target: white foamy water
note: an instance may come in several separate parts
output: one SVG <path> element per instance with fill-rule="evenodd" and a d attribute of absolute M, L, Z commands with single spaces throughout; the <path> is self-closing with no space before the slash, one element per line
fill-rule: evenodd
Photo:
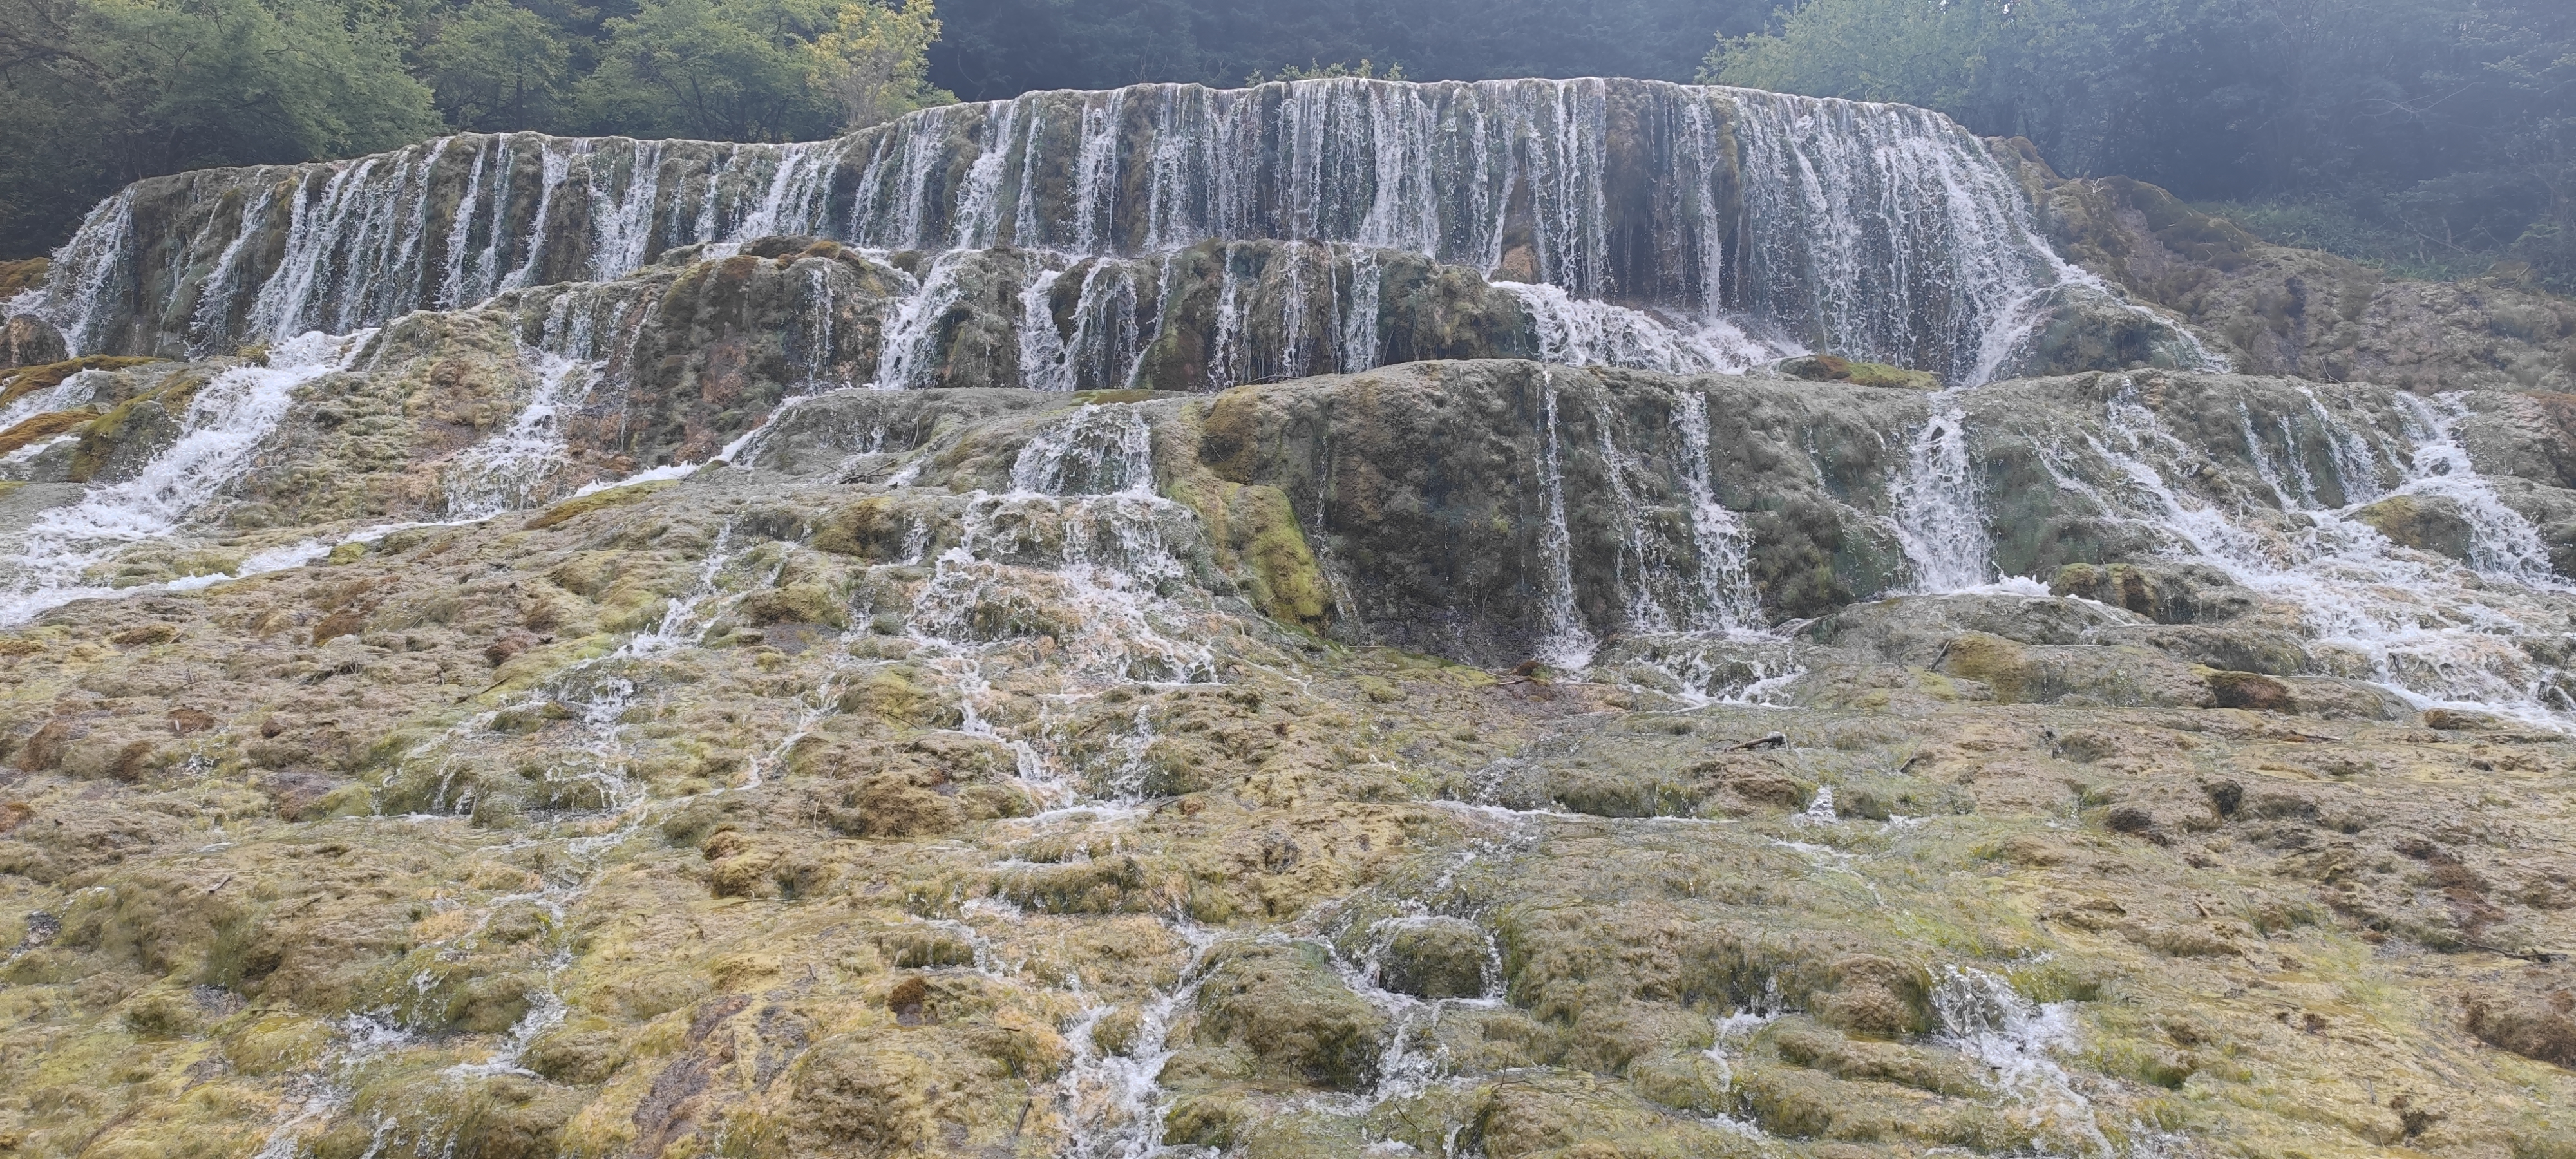
<path fill-rule="evenodd" d="M 2291 386 L 2295 400 L 2265 394 L 2278 388 L 2250 382 L 2214 387 L 2242 446 L 2201 446 L 2183 439 L 2148 401 L 2135 375 L 2114 378 L 2091 416 L 2080 402 L 2070 421 L 2003 437 L 2030 437 L 2064 508 L 2096 510 L 2111 521 L 2143 529 L 2163 559 L 2214 566 L 2253 591 L 2289 605 L 2319 665 L 2314 675 L 2362 676 L 2419 708 L 2445 705 L 2497 712 L 2554 727 L 2576 724 L 2576 687 L 2550 657 L 2576 611 L 2576 587 L 2555 573 L 2539 530 L 2477 473 L 2457 432 L 2468 411 L 2463 395 L 2424 398 L 2380 388 Z M 1931 421 L 1918 431 L 1894 489 L 1894 527 L 1922 592 L 2047 594 L 2043 582 L 1997 572 L 1966 405 L 1973 392 L 1954 389 L 1933 397 Z M 2436 516 L 2454 510 L 2465 528 L 2464 560 L 2399 547 L 2360 517 L 2365 507 L 2391 498 L 2427 502 Z M 2239 454 L 2258 486 L 2248 491 L 2228 470 L 2228 457 Z"/>
<path fill-rule="evenodd" d="M 1644 311 L 1610 303 L 1575 298 L 1560 286 L 1503 281 L 1493 284 L 1517 297 L 1531 317 L 1537 332 L 1542 360 L 1565 364 L 1651 370 L 1677 374 L 1733 373 L 1801 351 L 1757 341 L 1724 317 L 1711 318 L 1694 326 L 1677 326 Z"/>
<path fill-rule="evenodd" d="M 1552 370 L 1542 369 L 1542 399 L 1544 420 L 1539 466 L 1547 507 L 1540 548 L 1544 570 L 1540 595 L 1544 634 L 1539 644 L 1539 659 L 1559 668 L 1578 670 L 1589 666 L 1599 642 L 1585 625 L 1577 602 L 1571 562 L 1572 538 L 1567 520 L 1561 447 L 1558 430 L 1558 394 Z"/>
<path fill-rule="evenodd" d="M 517 286 L 622 278 L 665 249 L 707 244 L 710 256 L 764 235 L 819 235 L 877 252 L 970 253 L 1001 244 L 1066 259 L 1116 258 L 1088 273 L 1074 354 L 1086 387 L 1116 386 L 1164 319 L 1132 316 L 1154 275 L 1136 264 L 1208 240 L 1289 242 L 1259 286 L 1236 286 L 1231 244 L 1220 328 L 1243 333 L 1236 309 L 1274 310 L 1284 340 L 1253 369 L 1235 344 L 1209 367 L 1221 384 L 1373 366 L 1381 356 L 1379 251 L 1398 251 L 1513 279 L 1551 358 L 1682 371 L 1745 367 L 1803 346 L 1935 369 L 1951 382 L 1984 381 L 2010 368 L 2051 310 L 2080 299 L 2120 309 L 2115 293 L 2061 261 L 2039 236 L 2016 176 L 1959 126 L 1925 110 L 1732 89 L 1592 79 L 1419 84 L 1334 77 L 1230 90 L 1163 84 L 931 108 L 844 138 L 788 145 L 463 134 L 352 161 L 207 172 L 168 210 L 138 215 L 131 190 L 100 206 L 58 256 L 55 283 L 15 305 L 53 318 L 77 350 L 211 348 L 384 323 L 413 308 L 462 308 Z M 1606 141 L 1619 103 L 1636 102 L 1664 127 L 1617 169 Z M 167 272 L 143 279 L 133 254 L 184 250 Z M 918 386 L 919 359 L 890 344 L 897 371 L 879 380 Z M 1666 236 L 1641 249 L 1621 241 L 1641 212 Z M 279 256 L 247 252 L 241 239 L 281 232 Z M 558 219 L 588 221 L 588 231 L 555 237 L 540 225 Z M 462 192 L 452 210 L 432 213 L 434 187 Z M 937 317 L 947 305 L 936 293 L 912 312 Z M 1642 206 L 1619 182 L 1646 182 Z M 164 317 L 192 300 L 191 318 Z"/>
<path fill-rule="evenodd" d="M 1920 591 L 1940 592 L 1968 589 L 1995 579 L 1977 475 L 1978 465 L 1971 456 L 1961 396 L 1966 388 L 1952 386 L 1932 396 L 1930 416 L 1909 442 L 1904 474 L 1897 480 L 1895 529 Z"/>
<path fill-rule="evenodd" d="M 2339 508 L 2302 500 L 2285 512 L 2229 509 L 2190 488 L 2189 466 L 2198 455 L 2171 432 L 2131 385 L 2122 385 L 2106 402 L 2104 434 L 2085 448 L 2117 472 L 2107 488 L 2060 469 L 2059 484 L 2158 531 L 2179 558 L 2216 565 L 2253 590 L 2295 605 L 2316 642 L 2362 656 L 2375 679 L 2419 707 L 2452 704 L 2497 711 L 2543 723 L 2576 720 L 2560 674 L 2522 644 L 2564 632 L 2576 595 L 2551 571 L 2536 528 L 2498 499 L 2492 486 L 2473 470 L 2455 432 L 2465 409 L 2456 395 L 2428 401 L 2393 393 L 2409 443 L 2389 453 L 2402 466 L 2393 485 L 2384 488 L 2361 448 L 2371 436 L 2320 404 L 2310 414 L 2333 449 L 2334 491 L 2351 501 Z M 2447 500 L 2462 513 L 2470 529 L 2466 565 L 2396 546 L 2354 514 L 2371 502 L 2395 496 Z"/>
<path fill-rule="evenodd" d="M 7 588 L 0 592 L 0 624 L 17 623 L 73 599 L 115 593 L 88 574 L 133 545 L 169 539 L 183 531 L 185 521 L 246 471 L 294 402 L 298 389 L 325 375 L 346 369 L 374 332 L 362 331 L 342 337 L 313 333 L 278 345 L 265 366 L 241 366 L 222 371 L 198 390 L 180 421 L 181 434 L 124 482 L 92 486 L 78 501 L 40 513 L 9 550 Z M 244 574 L 278 557 L 254 557 L 234 574 Z"/>
<path fill-rule="evenodd" d="M 2039 1004 L 2019 994 L 2002 978 L 1978 969 L 1945 965 L 1933 989 L 1930 1002 L 1941 1025 L 1933 1039 L 1984 1065 L 1990 1085 L 2013 1100 L 2007 1114 L 2038 1136 L 2041 1145 L 2073 1143 L 2078 1151 L 2109 1158 L 2116 1150 L 2098 1126 L 2090 1099 L 2076 1088 L 2057 1056 L 2074 1050 L 2078 1044 L 2071 1003 Z"/>

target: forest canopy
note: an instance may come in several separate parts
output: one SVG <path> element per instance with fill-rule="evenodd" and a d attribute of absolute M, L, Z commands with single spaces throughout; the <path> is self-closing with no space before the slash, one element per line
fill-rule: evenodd
<path fill-rule="evenodd" d="M 1983 134 L 2027 136 L 2063 174 L 2127 174 L 2215 203 L 2267 235 L 2437 274 L 2475 273 L 2504 257 L 2527 261 L 2563 288 L 2576 274 L 2576 5 L 2560 0 L 1811 0 L 1775 8 L 1772 0 L 1324 0 L 1285 6 L 1225 0 L 942 0 L 755 0 L 0 0 L 0 256 L 38 253 L 60 242 L 93 202 L 131 179 L 193 167 L 351 156 L 450 130 L 522 130 L 755 140 L 814 139 L 944 100 L 1165 80 L 1234 85 L 1254 78 L 1370 70 L 1424 80 L 1609 74 L 1724 83 L 1933 106 Z"/>

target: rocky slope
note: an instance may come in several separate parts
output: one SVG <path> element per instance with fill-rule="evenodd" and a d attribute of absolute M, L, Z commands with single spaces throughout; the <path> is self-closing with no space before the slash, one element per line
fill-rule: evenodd
<path fill-rule="evenodd" d="M 2062 181 L 2032 159 L 2026 162 L 2050 234 L 2068 258 L 2101 275 L 2136 299 L 2170 309 L 2218 345 L 2238 370 L 2332 381 L 2370 381 L 2426 391 L 2470 388 L 2520 390 L 2563 396 L 2576 389 L 2576 303 L 2538 290 L 2506 268 L 2483 278 L 2444 283 L 2391 278 L 2370 266 L 2317 251 L 2268 244 L 2228 221 L 2194 211 L 2158 187 L 2122 178 Z"/>
<path fill-rule="evenodd" d="M 1927 114 L 1668 86 L 1315 82 L 1223 96 L 1160 87 L 968 107 L 823 147 L 452 139 L 387 159 L 151 182 L 101 212 L 196 213 L 182 229 L 99 227 L 9 339 L 36 361 L 0 379 L 0 1067 L 0 1154 L 36 1156 L 964 1156 L 2437 1155 L 2553 1159 L 2576 1154 L 2576 433 L 2547 378 L 2427 356 L 2394 385 L 2330 381 L 2311 331 L 2228 329 L 2269 265 L 2130 287 L 2289 377 L 2216 373 L 2168 317 L 2084 286 L 2033 230 L 2122 280 L 2179 251 L 2150 189 L 2064 182 L 2014 201 L 2015 174 Z M 1705 306 L 1696 274 L 1621 298 L 1580 272 L 1684 270 L 1669 200 L 1675 157 L 1781 174 L 1800 150 L 1884 191 L 1944 156 L 1981 212 L 1909 237 L 1833 189 L 1727 177 L 1729 212 L 1789 249 L 1694 269 L 1807 272 Z M 1328 229 L 1159 235 L 1151 205 L 1236 149 L 1316 184 L 1261 184 L 1245 205 L 1314 208 Z M 1472 199 L 1473 157 L 1371 169 L 1416 125 L 1495 128 L 1494 164 L 1603 193 L 1597 218 Z M 955 238 L 954 200 L 911 220 L 850 189 L 966 189 L 981 157 L 1050 235 Z M 1947 272 L 1840 302 L 1826 278 L 1902 252 Z M 1949 276 L 2014 292 L 2004 314 L 1915 291 Z M 601 207 L 651 206 L 642 229 L 525 227 Z M 1604 164 L 1547 166 L 1594 111 Z M 1457 201 L 1363 198 L 1413 173 Z M 1484 205 L 1494 217 L 1402 218 L 1404 204 Z"/>
<path fill-rule="evenodd" d="M 7 1030 L 6 1136 L 17 1153 L 1123 1154 L 1160 1142 L 1267 1156 L 1400 1148 L 1445 1155 L 1975 1152 L 2556 1154 L 2570 1097 L 2571 749 L 2557 730 L 2569 597 L 2513 571 L 2461 507 L 2493 494 L 2555 528 L 2576 492 L 2549 467 L 2565 442 L 2489 394 L 2413 433 L 2402 393 L 2212 376 L 2100 376 L 2004 383 L 1966 395 L 1996 565 L 2055 585 L 1876 600 L 1905 580 L 1906 437 L 1934 404 L 1921 390 L 1467 361 L 1192 395 L 837 391 L 791 407 L 724 466 L 479 522 L 401 527 L 413 464 L 368 452 L 392 418 L 455 406 L 388 330 L 346 369 L 307 381 L 284 454 L 246 474 L 217 524 L 116 555 L 121 582 L 149 581 L 309 540 L 329 558 L 247 579 L 62 605 L 8 638 Z M 2272 573 L 2172 539 L 2220 512 L 2248 537 L 2333 535 L 2364 492 L 2420 509 L 2421 548 L 2369 547 L 2389 612 L 2425 618 L 2377 638 L 2328 620 L 2290 556 Z M 2478 491 L 2406 464 L 2463 445 L 2494 473 Z M 2416 696 L 2530 696 L 2527 719 L 2405 700 Z M 2187 508 L 2116 488 L 2141 469 Z"/>

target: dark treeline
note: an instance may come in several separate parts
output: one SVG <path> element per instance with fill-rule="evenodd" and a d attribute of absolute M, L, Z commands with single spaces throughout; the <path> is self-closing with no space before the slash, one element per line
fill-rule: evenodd
<path fill-rule="evenodd" d="M 1267 4 L 1258 0 L 942 0 L 945 36 L 931 51 L 932 77 L 965 99 L 993 99 L 1035 89 L 1112 87 L 1140 81 L 1185 81 L 1236 86 L 1255 74 L 1273 76 L 1368 61 L 1381 73 L 1394 65 L 1412 79 L 1482 79 L 1522 76 L 1624 76 L 1687 81 L 1693 77 L 1713 35 L 1757 31 L 1771 15 L 1776 0 L 1310 0 Z"/>
<path fill-rule="evenodd" d="M 922 0 L 369 0 L 0 0 L 0 254 L 33 254 L 60 242 L 88 206 L 127 180 L 191 167 L 353 155 L 455 128 L 781 140 L 823 136 L 933 101 L 1169 79 L 1233 85 L 1254 78 L 1359 71 L 1421 79 L 1599 75 L 1692 79 L 1930 105 L 1987 134 L 2028 136 L 2062 173 L 2133 175 L 2224 207 L 2265 234 L 2433 274 L 2476 273 L 2498 258 L 2526 261 L 2561 289 L 2576 284 L 2576 5 L 2563 0 L 1815 0 L 1777 9 L 1766 0 L 944 0 Z"/>

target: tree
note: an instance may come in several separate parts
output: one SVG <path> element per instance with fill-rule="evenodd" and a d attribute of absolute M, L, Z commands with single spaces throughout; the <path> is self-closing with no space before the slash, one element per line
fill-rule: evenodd
<path fill-rule="evenodd" d="M 423 78 L 434 88 L 437 104 L 451 125 L 460 129 L 511 130 L 528 128 L 549 121 L 569 75 L 571 56 L 567 42 L 539 15 L 501 0 L 475 0 L 469 7 L 436 20 L 435 32 L 419 53 Z"/>
<path fill-rule="evenodd" d="M 830 134 L 835 119 L 832 107 L 809 81 L 810 43 L 835 15 L 825 0 L 644 0 L 634 16 L 609 20 L 599 66 L 576 89 L 587 120 L 596 131 L 723 140 L 776 141 L 816 138 Z"/>
<path fill-rule="evenodd" d="M 1233 86 L 1249 74 L 1362 60 L 1403 63 L 1407 75 L 1419 79 L 1477 79 L 1528 76 L 1620 76 L 1687 81 L 1713 34 L 1758 29 L 1779 0 L 1300 0 L 1294 3 L 1248 3 L 1243 0 L 942 0 L 943 39 L 930 50 L 932 80 L 970 100 L 1007 97 L 1032 89 L 1113 87 L 1142 81 L 1190 81 Z"/>
<path fill-rule="evenodd" d="M 60 241 L 90 204 L 132 179 L 195 167 L 304 160 L 392 148 L 438 131 L 429 91 L 402 68 L 399 27 L 381 9 L 317 0 L 0 0 L 0 252 L 30 253 Z"/>
<path fill-rule="evenodd" d="M 842 109 L 845 131 L 856 131 L 930 105 L 954 103 L 954 96 L 929 85 L 926 79 L 926 51 L 941 33 L 931 0 L 905 0 L 899 10 L 865 2 L 841 4 L 835 29 L 819 36 L 812 45 L 809 79 Z"/>

